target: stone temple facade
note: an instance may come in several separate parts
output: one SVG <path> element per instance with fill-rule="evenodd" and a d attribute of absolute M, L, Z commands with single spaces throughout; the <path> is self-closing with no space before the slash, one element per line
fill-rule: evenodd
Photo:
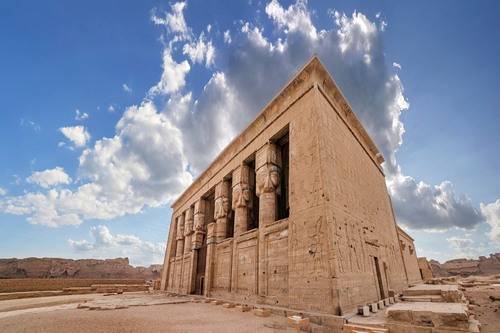
<path fill-rule="evenodd" d="M 358 305 L 386 298 L 393 291 L 402 291 L 411 281 L 400 245 L 397 228 L 381 165 L 383 158 L 335 83 L 317 57 L 313 57 L 240 135 L 236 137 L 174 203 L 160 288 L 173 293 L 202 295 L 245 303 L 265 304 L 300 310 L 339 315 L 355 310 Z"/>

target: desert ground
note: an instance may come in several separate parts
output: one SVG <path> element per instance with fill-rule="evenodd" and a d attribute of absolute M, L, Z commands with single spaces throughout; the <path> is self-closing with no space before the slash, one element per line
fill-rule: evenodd
<path fill-rule="evenodd" d="M 223 304 L 205 303 L 205 300 L 179 296 L 171 296 L 158 292 L 135 292 L 120 294 L 93 294 L 44 297 L 17 299 L 0 301 L 0 332 L 73 332 L 213 332 L 285 332 L 294 330 L 287 326 L 287 317 L 272 314 L 268 317 L 258 317 L 251 311 L 244 311 L 237 307 L 227 308 Z M 464 292 L 470 305 L 470 310 L 481 323 L 481 333 L 500 333 L 500 285 L 478 285 L 464 286 Z M 330 332 L 325 328 L 311 326 L 309 332 Z M 383 321 L 383 315 L 379 314 L 377 318 Z"/>
<path fill-rule="evenodd" d="M 180 297 L 171 297 L 161 294 L 153 295 L 145 293 L 127 293 L 129 294 L 107 296 L 99 295 L 73 295 L 0 301 L 0 332 L 70 332 L 74 333 L 83 332 L 238 332 L 266 332 L 287 331 L 286 318 L 278 316 L 258 317 L 250 312 L 243 312 L 237 308 L 225 308 L 221 305 L 217 305 L 206 303 L 194 303 L 190 298 Z M 91 310 L 87 307 L 78 308 L 79 303 L 83 306 L 98 306 L 102 309 Z"/>

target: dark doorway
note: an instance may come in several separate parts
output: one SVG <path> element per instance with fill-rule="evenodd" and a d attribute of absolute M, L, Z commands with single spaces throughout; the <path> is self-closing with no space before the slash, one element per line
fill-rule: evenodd
<path fill-rule="evenodd" d="M 198 250 L 197 261 L 196 265 L 195 294 L 202 295 L 203 295 L 204 285 L 205 272 L 206 266 L 206 254 L 207 250 L 206 237 L 203 242 L 203 246 L 199 249 Z"/>
<path fill-rule="evenodd" d="M 383 283 L 381 272 L 380 265 L 378 258 L 379 257 L 373 257 L 374 259 L 375 268 L 376 272 L 376 277 L 379 289 L 379 293 L 380 299 L 382 299 L 386 298 L 386 296 Z"/>

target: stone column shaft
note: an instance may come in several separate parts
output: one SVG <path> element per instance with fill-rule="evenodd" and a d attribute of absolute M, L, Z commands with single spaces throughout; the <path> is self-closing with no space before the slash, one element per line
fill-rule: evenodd
<path fill-rule="evenodd" d="M 229 182 L 223 181 L 215 186 L 215 203 L 214 218 L 216 221 L 216 229 L 215 234 L 217 242 L 221 242 L 226 238 L 227 234 L 227 228 L 229 209 Z"/>
<path fill-rule="evenodd" d="M 279 151 L 274 144 L 268 143 L 256 152 L 256 194 L 259 198 L 259 253 L 258 276 L 258 296 L 267 296 L 267 278 L 270 273 L 265 271 L 267 266 L 266 241 L 266 227 L 276 220 L 277 196 L 279 189 L 279 169 L 281 165 L 281 159 L 279 155 Z"/>
<path fill-rule="evenodd" d="M 211 288 L 213 284 L 214 263 L 215 247 L 217 242 L 216 231 L 216 227 L 217 227 L 216 223 L 210 223 L 207 227 L 207 252 L 205 274 L 204 296 L 209 297 L 210 295 Z"/>

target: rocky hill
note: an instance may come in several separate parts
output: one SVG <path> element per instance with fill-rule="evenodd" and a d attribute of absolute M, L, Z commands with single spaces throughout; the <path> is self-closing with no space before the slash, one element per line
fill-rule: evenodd
<path fill-rule="evenodd" d="M 435 260 L 430 260 L 429 262 L 434 276 L 437 277 L 453 276 L 457 275 L 461 276 L 478 275 L 485 275 L 500 274 L 500 253 L 490 254 L 490 257 L 481 256 L 477 259 L 465 259 L 465 258 L 449 260 L 442 264 Z"/>
<path fill-rule="evenodd" d="M 134 267 L 129 264 L 128 258 L 105 259 L 106 260 L 92 259 L 82 259 L 78 260 L 55 258 L 26 258 L 22 259 L 12 258 L 0 259 L 0 278 L 77 278 L 132 279 L 141 279 L 150 280 L 160 278 L 161 265 L 152 265 L 148 267 Z"/>

